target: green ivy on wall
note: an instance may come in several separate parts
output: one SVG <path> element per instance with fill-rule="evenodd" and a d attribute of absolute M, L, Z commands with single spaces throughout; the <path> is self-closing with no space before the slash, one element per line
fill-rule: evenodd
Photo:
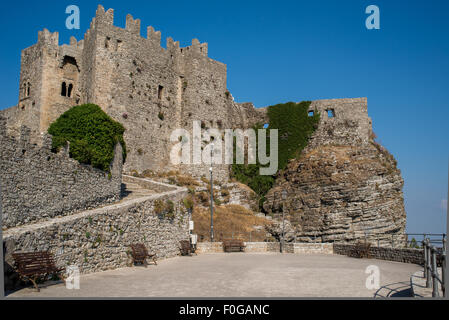
<path fill-rule="evenodd" d="M 315 110 L 314 114 L 309 116 L 308 112 L 311 102 L 309 101 L 304 101 L 299 103 L 289 102 L 268 107 L 268 116 L 269 120 L 268 129 L 278 129 L 278 172 L 285 169 L 290 159 L 298 158 L 304 148 L 307 146 L 308 140 L 318 126 L 320 117 L 319 113 Z M 265 200 L 265 196 L 274 184 L 276 175 L 268 176 L 260 175 L 259 170 L 261 166 L 257 158 L 257 164 L 233 164 L 231 170 L 232 176 L 239 181 L 247 185 L 256 192 L 259 198 L 259 205 L 261 209 Z M 262 124 L 258 124 L 253 127 L 256 131 L 256 136 L 258 136 L 258 130 L 263 128 Z M 267 150 L 270 150 L 269 145 L 269 133 L 267 133 Z"/>
<path fill-rule="evenodd" d="M 125 130 L 123 125 L 109 117 L 99 106 L 92 104 L 86 104 L 73 107 L 62 115 L 53 123 L 49 127 L 48 132 L 53 136 L 52 143 L 52 148 L 54 152 L 58 152 L 60 148 L 66 146 L 70 141 L 70 157 L 84 164 L 89 164 L 106 172 L 110 172 L 110 165 L 113 159 L 115 145 L 120 142 L 123 149 L 123 163 L 126 158 L 126 147 L 123 135 Z"/>

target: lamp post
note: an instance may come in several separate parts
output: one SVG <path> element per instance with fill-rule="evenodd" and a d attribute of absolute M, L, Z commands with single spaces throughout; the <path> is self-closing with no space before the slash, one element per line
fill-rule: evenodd
<path fill-rule="evenodd" d="M 187 210 L 188 212 L 188 233 L 190 244 L 191 242 L 191 233 L 192 235 L 191 231 L 190 224 L 192 213 L 192 208 L 188 208 Z"/>
<path fill-rule="evenodd" d="M 213 220 L 213 166 L 212 168 L 213 160 L 214 145 L 212 142 L 211 147 L 211 162 L 209 172 L 210 170 L 210 182 L 211 186 L 210 197 L 210 202 L 211 220 L 211 225 L 210 234 L 211 242 L 214 242 Z"/>
<path fill-rule="evenodd" d="M 285 228 L 285 201 L 287 197 L 287 192 L 288 191 L 284 190 L 281 192 L 282 202 L 282 219 L 283 223 L 282 230 L 282 238 L 280 248 L 281 253 L 283 253 L 284 247 Z"/>

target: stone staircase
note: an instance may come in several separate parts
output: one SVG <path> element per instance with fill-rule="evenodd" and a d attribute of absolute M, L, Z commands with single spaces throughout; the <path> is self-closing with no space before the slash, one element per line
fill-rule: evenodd
<path fill-rule="evenodd" d="M 147 189 L 135 183 L 129 182 L 123 182 L 122 184 L 121 197 L 121 202 L 130 200 L 146 196 L 152 195 L 158 193 L 153 190 Z"/>

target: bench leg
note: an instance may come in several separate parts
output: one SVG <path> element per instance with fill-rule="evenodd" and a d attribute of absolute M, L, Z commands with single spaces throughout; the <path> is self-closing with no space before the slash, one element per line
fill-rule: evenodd
<path fill-rule="evenodd" d="M 40 288 L 38 286 L 36 282 L 36 279 L 34 278 L 29 278 L 30 280 L 33 284 L 36 290 L 36 292 L 40 292 Z"/>
<path fill-rule="evenodd" d="M 66 278 L 62 272 L 61 272 L 57 274 L 61 281 L 65 282 Z"/>

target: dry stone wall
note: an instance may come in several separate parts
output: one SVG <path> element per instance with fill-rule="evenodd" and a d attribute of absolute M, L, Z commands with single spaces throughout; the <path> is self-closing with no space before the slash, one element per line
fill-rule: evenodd
<path fill-rule="evenodd" d="M 111 165 L 111 176 L 104 172 L 87 165 L 83 165 L 70 158 L 66 149 L 57 154 L 51 152 L 51 139 L 50 135 L 45 135 L 43 147 L 30 143 L 30 129 L 22 127 L 20 139 L 16 139 L 7 135 L 5 127 L 5 120 L 0 117 L 0 182 L 2 186 L 2 227 L 6 229 L 36 221 L 48 219 L 101 205 L 118 200 L 120 196 L 121 188 L 122 154 L 120 143 L 116 146 L 114 159 Z"/>

